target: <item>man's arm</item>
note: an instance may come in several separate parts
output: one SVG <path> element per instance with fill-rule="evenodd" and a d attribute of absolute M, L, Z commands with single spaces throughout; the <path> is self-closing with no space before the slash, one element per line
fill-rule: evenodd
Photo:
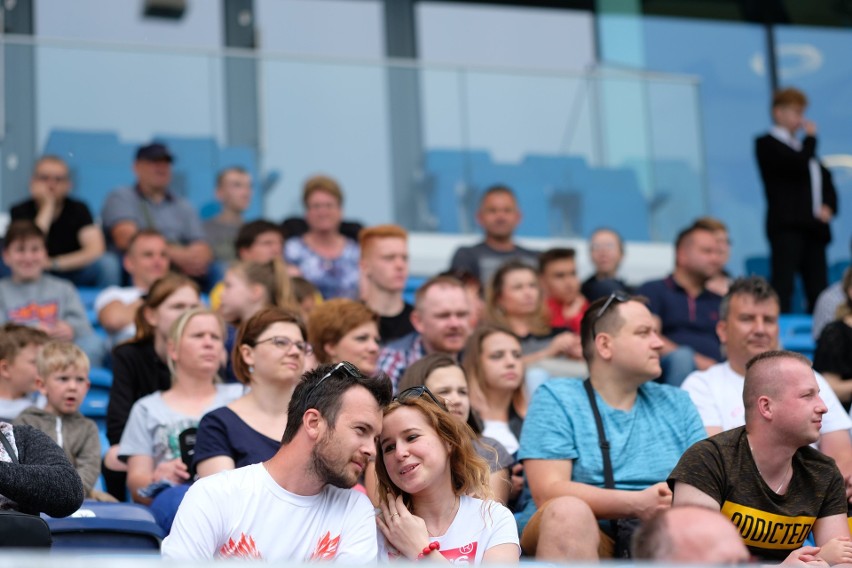
<path fill-rule="evenodd" d="M 116 333 L 128 325 L 134 322 L 137 310 L 143 303 L 141 298 L 129 304 L 126 304 L 119 300 L 114 300 L 105 305 L 97 314 L 98 320 L 107 332 Z"/>
<path fill-rule="evenodd" d="M 675 481 L 672 503 L 672 507 L 683 506 L 698 506 L 716 510 L 720 510 L 720 505 L 714 498 L 695 487 L 680 481 Z"/>
<path fill-rule="evenodd" d="M 210 246 L 205 241 L 195 241 L 185 246 L 170 243 L 167 248 L 167 253 L 172 264 L 185 274 L 196 277 L 205 275 L 212 260 L 213 256 Z"/>
<path fill-rule="evenodd" d="M 572 460 L 524 460 L 525 473 L 536 505 L 540 506 L 549 499 L 566 495 L 578 497 L 586 502 L 598 519 L 612 519 L 634 517 L 642 519 L 650 518 L 660 510 L 670 507 L 671 501 L 671 493 L 665 483 L 659 483 L 640 491 L 631 491 L 601 488 L 582 483 L 571 481 Z"/>
<path fill-rule="evenodd" d="M 100 228 L 95 225 L 86 225 L 79 230 L 77 236 L 81 246 L 79 250 L 50 259 L 56 263 L 59 271 L 69 271 L 83 268 L 91 264 L 100 258 L 104 253 L 106 249 L 104 236 Z"/>
<path fill-rule="evenodd" d="M 124 252 L 127 248 L 131 239 L 138 229 L 137 225 L 134 221 L 128 220 L 123 220 L 118 222 L 109 229 L 112 241 L 117 249 Z"/>

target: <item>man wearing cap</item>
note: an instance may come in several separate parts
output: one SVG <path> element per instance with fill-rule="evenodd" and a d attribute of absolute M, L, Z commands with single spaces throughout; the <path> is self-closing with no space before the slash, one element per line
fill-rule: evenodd
<path fill-rule="evenodd" d="M 131 238 L 139 229 L 146 228 L 155 229 L 165 236 L 168 242 L 168 256 L 173 267 L 192 277 L 206 276 L 213 254 L 206 241 L 202 225 L 197 211 L 187 200 L 173 194 L 169 189 L 172 177 L 172 167 L 173 157 L 166 146 L 160 143 L 153 143 L 137 149 L 134 171 L 137 181 L 134 186 L 115 190 L 108 196 L 101 213 L 103 225 L 112 248 L 122 253 L 126 250 Z"/>

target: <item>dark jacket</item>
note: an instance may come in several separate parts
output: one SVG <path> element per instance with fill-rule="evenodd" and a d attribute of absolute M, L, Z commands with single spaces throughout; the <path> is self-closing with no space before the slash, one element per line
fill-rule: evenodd
<path fill-rule="evenodd" d="M 806 136 L 803 141 L 801 150 L 797 151 L 770 134 L 766 134 L 756 139 L 755 150 L 767 200 L 766 228 L 769 236 L 782 231 L 796 231 L 807 232 L 827 243 L 832 239 L 829 225 L 814 217 L 813 212 L 809 161 L 816 156 L 816 137 Z M 837 195 L 830 172 L 820 164 L 822 179 L 822 201 L 836 214 L 838 210 Z"/>

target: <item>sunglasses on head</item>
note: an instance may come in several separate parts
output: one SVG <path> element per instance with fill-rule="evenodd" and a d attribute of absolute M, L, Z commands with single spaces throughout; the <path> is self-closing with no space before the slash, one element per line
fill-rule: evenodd
<path fill-rule="evenodd" d="M 356 379 L 361 377 L 361 374 L 357 367 L 346 361 L 342 361 L 338 363 L 324 375 L 320 378 L 318 382 L 309 389 L 305 396 L 305 400 L 327 379 L 339 371 L 342 370 L 348 377 Z"/>
<path fill-rule="evenodd" d="M 615 302 L 622 303 L 629 301 L 631 297 L 628 293 L 622 290 L 619 290 L 612 292 L 600 309 L 596 312 L 595 321 L 592 327 L 593 335 L 597 337 L 596 324 L 606 312 Z"/>
<path fill-rule="evenodd" d="M 422 397 L 424 393 L 441 408 L 445 411 L 448 410 L 444 402 L 440 400 L 424 385 L 419 385 L 407 389 L 399 393 L 393 400 L 401 402 L 408 400 Z"/>

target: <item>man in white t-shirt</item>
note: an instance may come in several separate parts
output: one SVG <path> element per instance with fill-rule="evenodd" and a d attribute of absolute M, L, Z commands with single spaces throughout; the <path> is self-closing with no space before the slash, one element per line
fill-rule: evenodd
<path fill-rule="evenodd" d="M 266 462 L 220 473 L 197 481 L 187 493 L 179 509 L 170 534 L 163 542 L 162 553 L 165 558 L 188 560 L 231 558 L 295 561 L 329 560 L 359 564 L 375 562 L 378 550 L 374 508 L 364 493 L 351 490 L 376 450 L 376 440 L 381 431 L 382 409 L 391 399 L 391 385 L 386 377 L 365 377 L 351 364 L 345 362 L 334 365 L 323 365 L 304 375 L 289 404 L 287 425 L 279 451 Z M 273 344 L 257 342 L 256 347 L 281 349 Z"/>
<path fill-rule="evenodd" d="M 142 303 L 142 296 L 147 293 L 152 284 L 167 273 L 169 269 L 169 261 L 166 238 L 155 229 L 142 229 L 135 234 L 129 242 L 127 251 L 123 259 L 123 266 L 131 277 L 132 285 L 127 287 L 111 286 L 106 288 L 97 295 L 94 305 L 98 320 L 107 332 L 113 345 L 133 337 L 135 333 L 134 319 L 138 308 Z"/>
<path fill-rule="evenodd" d="M 779 348 L 779 324 L 780 305 L 777 294 L 763 277 L 737 278 L 721 302 L 717 333 L 729 359 L 704 370 L 691 373 L 681 385 L 690 395 L 698 410 L 709 436 L 744 425 L 745 415 L 742 395 L 746 362 L 756 355 Z M 847 493 L 852 482 L 852 442 L 849 435 L 852 422 L 829 385 L 821 375 L 815 373 L 820 395 L 829 410 L 823 417 L 818 448 L 836 461 L 847 482 Z"/>

